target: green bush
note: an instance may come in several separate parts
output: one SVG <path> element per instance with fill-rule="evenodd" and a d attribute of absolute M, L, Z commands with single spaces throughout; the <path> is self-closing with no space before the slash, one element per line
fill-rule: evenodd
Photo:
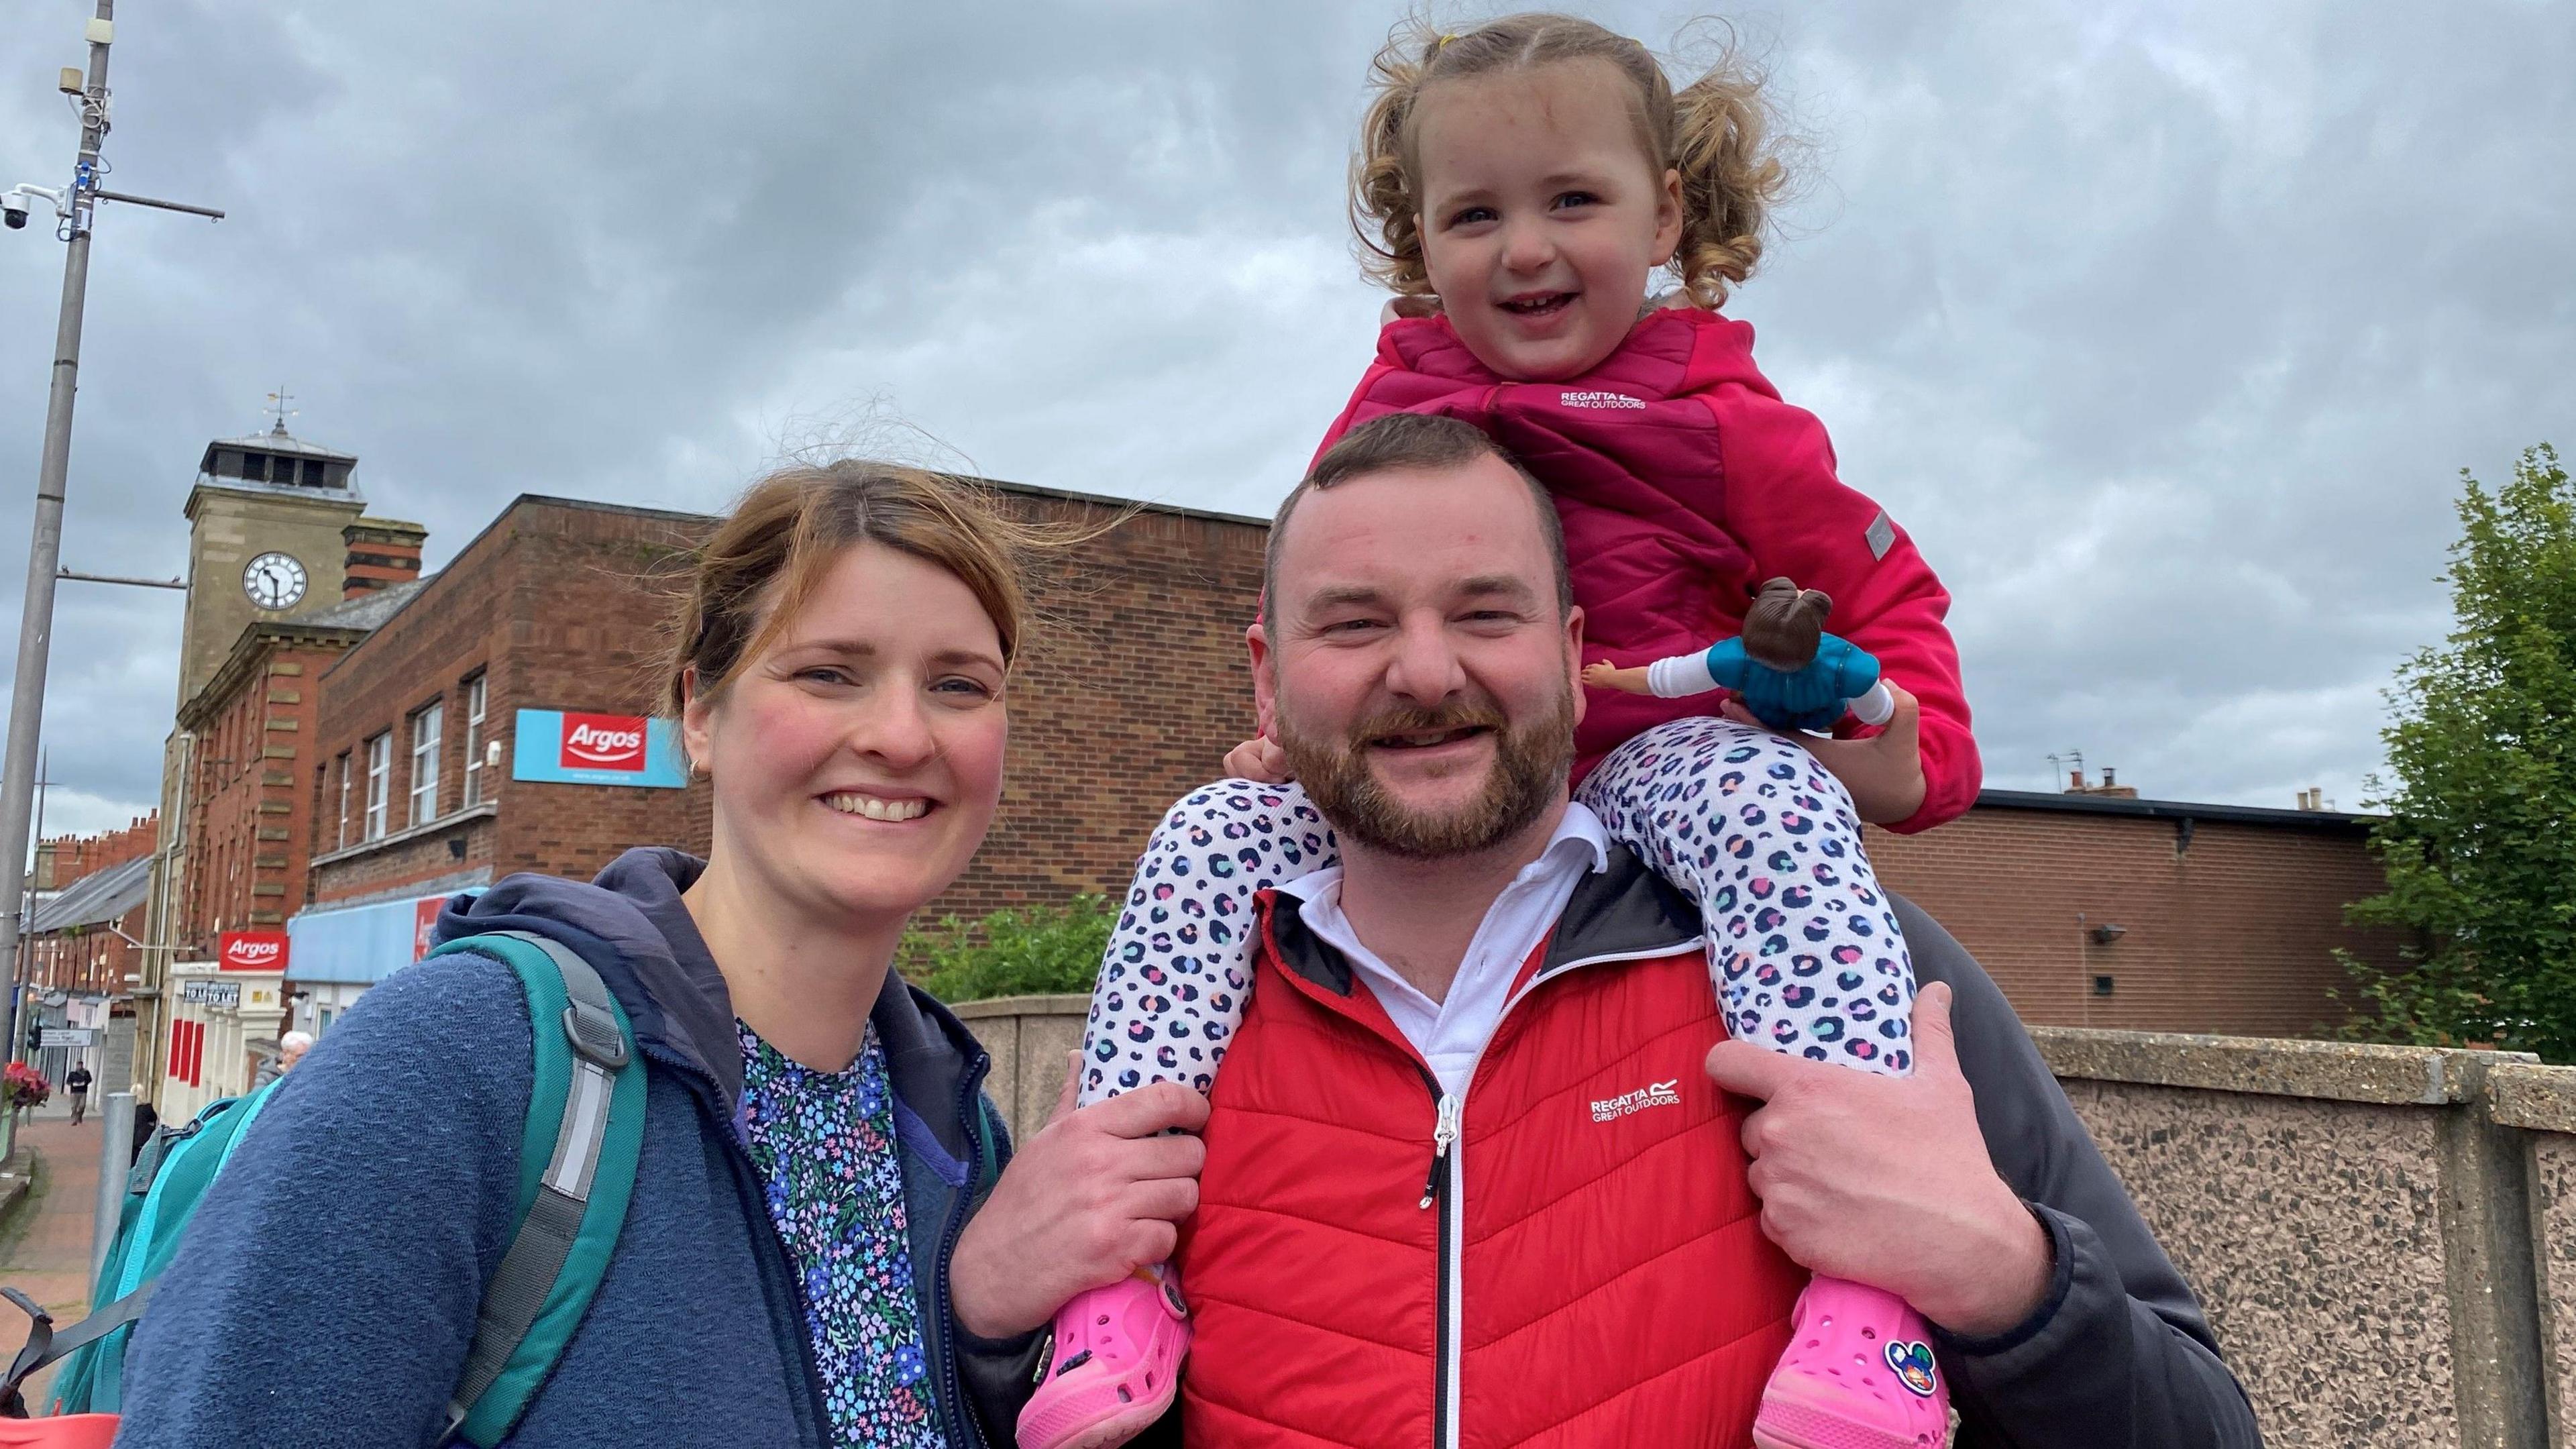
<path fill-rule="evenodd" d="M 2551 1062 L 2576 1062 L 2576 483 L 2545 445 L 2524 453 L 2512 480 L 2493 490 L 2467 479 L 2458 509 L 2464 527 L 2448 571 L 2457 622 L 2447 641 L 2405 662 L 2389 695 L 2394 719 L 2384 733 L 2392 782 L 2375 784 L 2387 816 L 2371 843 L 2386 872 L 2388 891 L 2354 904 L 2355 922 L 2404 930 L 2400 967 L 2386 972 L 2343 954 L 2361 984 L 2362 1012 L 2347 1034 L 2411 1043 L 2492 1045 L 2536 1052 Z"/>
<path fill-rule="evenodd" d="M 1116 911 L 1099 895 L 1081 895 L 1060 906 L 1005 909 L 966 924 L 953 915 L 907 934 L 897 962 L 905 977 L 948 1003 L 1026 994 L 1091 993 Z"/>

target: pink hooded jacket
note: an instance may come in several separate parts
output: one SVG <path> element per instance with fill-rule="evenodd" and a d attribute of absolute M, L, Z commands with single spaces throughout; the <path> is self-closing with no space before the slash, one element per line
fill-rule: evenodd
<path fill-rule="evenodd" d="M 1472 422 L 1517 454 L 1553 492 L 1564 527 L 1576 601 L 1586 612 L 1586 657 L 1628 666 L 1699 649 L 1740 631 L 1745 608 L 1763 580 L 1780 575 L 1832 596 L 1831 630 L 1878 657 L 1884 674 L 1918 698 L 1926 794 L 1920 810 L 1891 829 L 1917 833 L 1956 818 L 1974 802 L 1983 778 L 1953 641 L 1943 624 L 1950 598 L 1908 537 L 1871 499 L 1839 482 L 1826 431 L 1813 415 L 1785 403 L 1753 363 L 1751 325 L 1683 306 L 1650 312 L 1611 356 L 1583 378 L 1551 383 L 1506 382 L 1474 358 L 1445 317 L 1394 319 L 1382 330 L 1377 358 L 1323 442 L 1328 447 L 1351 427 L 1391 411 L 1434 412 Z M 1665 720 L 1712 712 L 1707 699 L 1663 699 L 1595 688 L 1578 734 L 1577 780 L 1619 744 Z M 1841 733 L 1869 733 L 1846 720 Z"/>

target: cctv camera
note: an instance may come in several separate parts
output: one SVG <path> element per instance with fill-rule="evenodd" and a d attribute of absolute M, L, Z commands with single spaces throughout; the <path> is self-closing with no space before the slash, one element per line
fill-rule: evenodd
<path fill-rule="evenodd" d="M 0 195 L 0 218 L 10 230 L 23 229 L 27 224 L 29 216 L 29 205 L 25 196 L 15 193 Z"/>

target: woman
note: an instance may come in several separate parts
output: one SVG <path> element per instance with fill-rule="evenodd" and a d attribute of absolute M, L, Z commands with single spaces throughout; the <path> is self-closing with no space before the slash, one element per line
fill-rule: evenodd
<path fill-rule="evenodd" d="M 509 929 L 549 935 L 593 961 L 630 1020 L 648 1074 L 643 1150 L 617 1250 L 579 1327 L 509 1440 L 520 1449 L 570 1445 L 1005 1445 L 1042 1347 L 1034 1330 L 1066 1296 L 1155 1260 L 1195 1201 L 1196 1139 L 1155 1135 L 1204 1118 L 1185 1091 L 1121 1114 L 1060 1112 L 1018 1162 L 978 1088 L 987 1059 L 952 1016 L 889 969 L 906 917 L 964 871 L 998 806 L 1007 729 L 1006 688 L 1027 620 L 1017 560 L 1035 539 L 964 487 L 912 470 L 848 463 L 784 471 L 755 487 L 700 551 L 668 683 L 693 771 L 712 779 L 713 831 L 706 862 L 666 848 L 630 849 L 590 884 L 522 874 L 445 908 L 441 939 Z M 134 1340 L 127 1364 L 123 1445 L 427 1445 L 438 1441 L 485 1286 L 512 1236 L 531 1074 L 531 1024 L 517 980 L 495 959 L 470 953 L 439 957 L 378 985 L 284 1083 L 204 1201 Z"/>

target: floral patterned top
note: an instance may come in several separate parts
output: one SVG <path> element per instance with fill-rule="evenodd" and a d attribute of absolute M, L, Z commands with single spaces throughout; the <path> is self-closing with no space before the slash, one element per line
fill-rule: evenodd
<path fill-rule="evenodd" d="M 871 1024 L 855 1061 L 838 1073 L 817 1072 L 785 1057 L 738 1020 L 744 1067 L 743 1109 L 750 1154 L 764 1181 L 768 1213 L 801 1276 L 809 1336 L 838 1445 L 854 1449 L 947 1449 L 934 1407 L 907 1243 L 907 1217 L 885 1053 Z"/>

